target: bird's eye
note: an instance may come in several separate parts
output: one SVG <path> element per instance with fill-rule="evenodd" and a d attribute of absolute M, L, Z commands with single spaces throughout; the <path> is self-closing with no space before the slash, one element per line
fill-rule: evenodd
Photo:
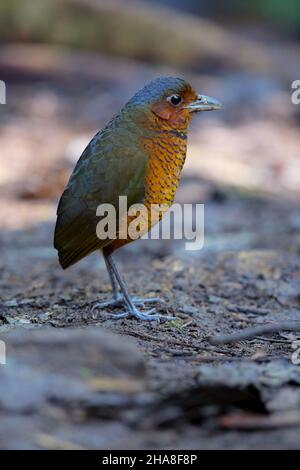
<path fill-rule="evenodd" d="M 172 95 L 167 98 L 167 99 L 171 104 L 175 106 L 179 105 L 182 101 L 182 97 L 179 95 Z"/>

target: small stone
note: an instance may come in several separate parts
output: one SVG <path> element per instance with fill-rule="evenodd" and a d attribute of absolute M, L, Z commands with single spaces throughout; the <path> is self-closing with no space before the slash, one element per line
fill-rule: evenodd
<path fill-rule="evenodd" d="M 38 314 L 37 317 L 39 320 L 43 322 L 48 320 L 48 319 L 51 314 L 50 312 L 42 312 Z"/>
<path fill-rule="evenodd" d="M 18 303 L 17 303 L 16 299 L 11 300 L 7 301 L 2 304 L 4 308 L 5 307 L 17 307 Z"/>
<path fill-rule="evenodd" d="M 32 322 L 28 319 L 24 318 L 20 318 L 17 322 L 17 323 L 22 324 L 29 324 Z"/>
<path fill-rule="evenodd" d="M 18 304 L 19 305 L 28 305 L 33 303 L 32 299 L 23 299 L 19 301 Z"/>
<path fill-rule="evenodd" d="M 209 302 L 212 303 L 219 303 L 223 301 L 223 299 L 219 297 L 214 295 L 210 295 L 208 299 Z"/>
<path fill-rule="evenodd" d="M 196 307 L 192 306 L 185 306 L 180 309 L 181 312 L 189 315 L 195 315 L 199 314 L 199 310 Z"/>

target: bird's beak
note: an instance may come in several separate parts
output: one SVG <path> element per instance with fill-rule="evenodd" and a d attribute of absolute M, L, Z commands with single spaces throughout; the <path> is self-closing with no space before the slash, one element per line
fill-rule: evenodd
<path fill-rule="evenodd" d="M 202 95 L 198 95 L 196 100 L 188 104 L 186 107 L 191 112 L 209 111 L 223 108 L 223 106 L 221 102 L 220 102 L 216 99 L 208 96 Z"/>

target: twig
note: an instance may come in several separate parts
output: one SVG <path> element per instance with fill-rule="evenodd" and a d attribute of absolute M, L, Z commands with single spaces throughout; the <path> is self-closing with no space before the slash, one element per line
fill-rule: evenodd
<path fill-rule="evenodd" d="M 246 356 L 248 357 L 238 356 L 196 356 L 192 358 L 193 363 L 194 362 L 230 362 L 239 361 L 244 363 L 249 362 L 269 362 L 273 360 L 274 360 L 284 359 L 288 357 L 283 355 L 278 355 L 268 356 L 266 355 L 259 358 L 253 359 L 252 357 Z"/>
<path fill-rule="evenodd" d="M 177 346 L 189 348 L 195 351 L 208 351 L 223 354 L 232 354 L 231 352 L 225 349 L 219 348 L 212 348 L 206 344 L 201 345 L 196 343 L 190 343 L 184 340 L 178 340 L 171 338 L 156 336 L 145 333 L 134 331 L 135 330 L 122 329 L 122 333 L 123 333 L 145 340 L 159 342 L 163 345 Z M 165 350 L 165 346 L 160 347 Z"/>
<path fill-rule="evenodd" d="M 300 323 L 294 322 L 280 322 L 282 323 L 277 323 L 249 328 L 227 335 L 221 335 L 210 338 L 210 343 L 215 345 L 235 342 L 247 339 L 251 339 L 257 336 L 268 334 L 276 333 L 282 331 L 300 331 Z"/>
<path fill-rule="evenodd" d="M 289 344 L 293 341 L 291 340 L 287 340 L 281 339 L 271 338 L 260 336 L 256 338 L 258 339 L 257 340 L 270 342 L 273 343 Z"/>
<path fill-rule="evenodd" d="M 241 305 L 230 305 L 226 308 L 230 311 L 236 311 L 242 313 L 258 315 L 268 315 L 270 312 L 271 314 L 271 310 L 265 308 L 261 308 L 253 306 Z"/>
<path fill-rule="evenodd" d="M 162 351 L 166 353 L 174 357 L 174 356 L 183 357 L 191 357 L 191 363 L 207 363 L 214 362 L 218 363 L 223 362 L 232 362 L 236 361 L 245 363 L 246 362 L 257 362 L 255 363 L 269 362 L 273 360 L 285 359 L 288 356 L 284 355 L 274 355 L 268 356 L 267 354 L 263 356 L 256 358 L 249 356 L 246 357 L 242 356 L 237 356 L 221 355 L 223 356 L 211 355 L 207 356 L 199 355 L 194 351 L 189 352 L 184 350 L 183 352 L 171 349 L 167 349 Z M 154 352 L 161 351 L 161 348 L 157 348 Z"/>
<path fill-rule="evenodd" d="M 186 356 L 193 356 L 197 354 L 197 352 L 193 350 L 176 349 L 170 348 L 160 347 L 156 347 L 158 348 L 153 349 L 153 352 L 163 352 L 171 355 L 172 356 L 179 356 L 177 357 Z"/>

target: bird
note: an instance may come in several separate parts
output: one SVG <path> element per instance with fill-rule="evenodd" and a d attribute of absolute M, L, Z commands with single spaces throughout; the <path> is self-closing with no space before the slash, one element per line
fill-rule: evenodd
<path fill-rule="evenodd" d="M 81 155 L 60 198 L 54 235 L 54 246 L 58 252 L 60 266 L 65 269 L 81 260 L 98 249 L 103 255 L 112 286 L 113 297 L 111 301 L 96 303 L 93 308 L 119 307 L 125 309 L 112 315 L 116 318 L 126 318 L 133 317 L 139 320 L 169 320 L 174 317 L 160 314 L 152 307 L 147 311 L 138 308 L 161 300 L 157 298 L 138 298 L 132 297 L 112 255 L 118 249 L 133 241 L 133 237 L 128 234 L 122 238 L 118 230 L 115 235 L 100 240 L 97 234 L 97 224 L 99 220 L 96 209 L 102 204 L 109 204 L 115 209 L 119 219 L 133 220 L 127 211 L 119 211 L 119 196 L 126 196 L 129 208 L 132 204 L 143 204 L 149 214 L 152 205 L 163 205 L 168 208 L 172 205 L 179 185 L 181 173 L 186 158 L 188 129 L 193 116 L 200 112 L 220 109 L 224 106 L 217 99 L 197 93 L 192 85 L 181 77 L 158 77 L 148 83 L 130 99 L 118 113 L 94 136 Z M 147 232 L 158 220 L 153 221 L 150 217 L 141 234 Z"/>

